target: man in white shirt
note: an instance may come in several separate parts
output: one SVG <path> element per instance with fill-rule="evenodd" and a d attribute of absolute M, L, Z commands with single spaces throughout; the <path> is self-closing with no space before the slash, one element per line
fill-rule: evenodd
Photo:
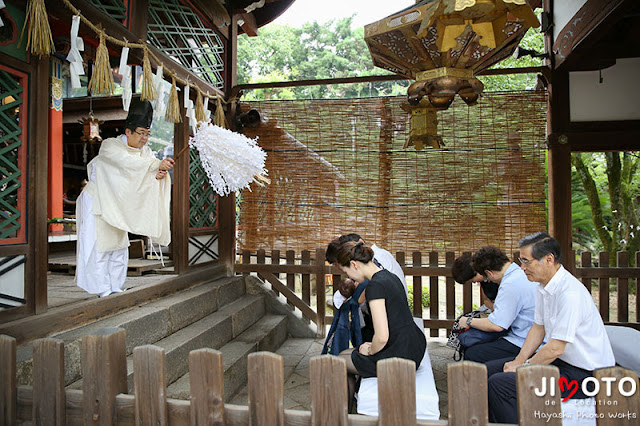
<path fill-rule="evenodd" d="M 489 422 L 508 423 L 518 423 L 515 369 L 523 364 L 552 364 L 559 368 L 561 377 L 565 377 L 570 383 L 575 379 L 578 383 L 578 391 L 571 398 L 576 399 L 588 398 L 581 389 L 583 380 L 593 375 L 593 370 L 613 366 L 615 361 L 611 346 L 600 315 L 591 296 L 582 283 L 567 271 L 560 263 L 560 247 L 557 241 L 544 232 L 538 232 L 524 238 L 519 242 L 521 267 L 530 281 L 538 282 L 534 323 L 519 353 L 513 361 L 505 363 L 502 372 L 490 375 L 488 383 L 489 411 Z M 562 397 L 567 398 L 574 387 L 562 391 Z M 535 352 L 544 339 L 546 343 Z M 529 395 L 519 395 L 525 398 Z"/>

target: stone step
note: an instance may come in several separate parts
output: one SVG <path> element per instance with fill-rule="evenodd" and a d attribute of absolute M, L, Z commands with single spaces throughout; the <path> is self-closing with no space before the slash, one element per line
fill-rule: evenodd
<path fill-rule="evenodd" d="M 287 317 L 283 315 L 266 315 L 242 333 L 219 349 L 223 355 L 224 385 L 225 401 L 230 401 L 238 391 L 246 385 L 247 379 L 247 358 L 250 353 L 261 351 L 268 351 L 275 352 L 286 340 L 288 335 L 287 328 Z M 168 397 L 186 400 L 190 398 L 190 389 L 189 374 L 188 372 L 166 388 Z"/>
<path fill-rule="evenodd" d="M 134 347 L 149 344 L 153 344 L 200 320 L 209 316 L 245 294 L 245 284 L 242 277 L 228 277 L 205 283 L 197 286 L 122 312 L 104 319 L 50 336 L 65 341 L 65 384 L 69 385 L 77 381 L 81 375 L 81 345 L 82 337 L 103 328 L 120 327 L 126 329 L 126 342 L 127 354 L 131 354 Z M 31 384 L 32 358 L 33 345 L 30 343 L 17 348 L 18 384 Z"/>
<path fill-rule="evenodd" d="M 265 307 L 264 296 L 245 295 L 239 299 L 223 306 L 215 312 L 183 328 L 168 336 L 154 342 L 144 343 L 154 345 L 164 349 L 165 357 L 165 371 L 167 384 L 174 382 L 188 371 L 188 354 L 193 350 L 204 348 L 218 349 L 239 335 L 265 315 Z M 133 393 L 133 355 L 128 355 L 127 360 L 127 376 L 129 393 Z M 69 389 L 82 389 L 82 380 L 80 379 L 69 385 Z"/>

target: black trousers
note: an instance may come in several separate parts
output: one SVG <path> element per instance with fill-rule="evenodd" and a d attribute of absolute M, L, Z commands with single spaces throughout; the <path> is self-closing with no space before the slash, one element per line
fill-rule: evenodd
<path fill-rule="evenodd" d="M 477 344 L 466 349 L 464 353 L 464 360 L 473 361 L 486 364 L 487 362 L 507 358 L 515 359 L 521 348 L 511 343 L 503 337 L 491 342 Z"/>
<path fill-rule="evenodd" d="M 489 414 L 489 421 L 495 423 L 509 423 L 518 424 L 517 398 L 516 383 L 516 373 L 508 373 L 502 372 L 504 364 L 515 358 L 506 358 L 487 363 L 488 375 L 488 392 Z M 578 384 L 578 390 L 572 397 L 572 399 L 582 399 L 589 398 L 582 392 L 582 381 L 588 377 L 592 376 L 593 372 L 576 367 L 559 359 L 557 359 L 550 364 L 557 366 L 560 371 L 560 377 L 565 377 L 568 381 L 577 380 Z M 571 389 L 566 389 L 562 394 L 562 399 L 569 395 Z"/>

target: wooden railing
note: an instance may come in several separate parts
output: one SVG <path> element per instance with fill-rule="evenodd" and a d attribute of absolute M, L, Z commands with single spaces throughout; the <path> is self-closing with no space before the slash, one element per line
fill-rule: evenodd
<path fill-rule="evenodd" d="M 83 338 L 81 348 L 83 390 L 64 389 L 64 342 L 54 339 L 38 339 L 33 344 L 33 386 L 16 385 L 16 340 L 0 334 L 0 424 L 73 425 L 217 425 L 435 425 L 488 424 L 487 370 L 484 365 L 466 361 L 448 365 L 448 421 L 416 421 L 416 398 L 415 363 L 397 357 L 378 362 L 378 418 L 348 414 L 346 363 L 342 358 L 326 355 L 312 358 L 309 363 L 310 393 L 310 411 L 285 410 L 284 395 L 283 357 L 272 353 L 261 352 L 250 354 L 247 361 L 248 406 L 225 404 L 224 381 L 222 353 L 212 349 L 200 349 L 189 352 L 190 400 L 169 399 L 166 395 L 165 359 L 163 348 L 151 345 L 135 347 L 133 351 L 134 395 L 127 394 L 127 374 L 125 330 L 117 329 L 104 329 Z M 558 370 L 555 366 L 531 365 L 517 370 L 518 395 L 532 395 L 518 399 L 519 425 L 542 424 L 541 419 L 551 419 L 550 424 L 559 424 L 562 415 L 558 385 Z M 610 416 L 628 412 L 636 415 L 640 402 L 640 391 L 625 397 L 616 385 L 609 395 L 602 385 L 595 400 L 613 401 L 617 404 L 596 404 L 596 414 L 604 419 L 601 424 L 611 424 Z M 636 372 L 617 367 L 595 371 L 595 377 L 615 377 L 618 382 L 625 376 L 638 383 Z M 555 377 L 555 396 L 533 397 L 533 390 L 550 377 Z"/>
<path fill-rule="evenodd" d="M 326 314 L 326 292 L 334 293 L 341 274 L 340 269 L 324 263 L 325 249 L 318 248 L 314 252 L 302 251 L 299 256 L 288 250 L 283 258 L 279 250 L 272 250 L 268 257 L 265 249 L 253 253 L 245 250 L 240 253 L 240 262 L 235 265 L 235 272 L 246 274 L 254 273 L 271 285 L 273 290 L 284 295 L 290 304 L 300 310 L 302 315 L 317 324 L 320 335 L 324 325 L 331 322 L 332 316 Z M 480 302 L 479 286 L 461 286 L 455 283 L 451 275 L 451 267 L 457 255 L 453 252 L 440 253 L 433 251 L 428 253 L 413 252 L 409 258 L 404 252 L 396 252 L 396 259 L 403 268 L 413 294 L 413 315 L 424 319 L 425 328 L 430 328 L 430 336 L 438 336 L 441 329 L 449 330 L 455 318 L 461 313 L 473 310 L 474 301 Z M 594 295 L 605 323 L 630 326 L 640 330 L 640 298 L 632 296 L 632 304 L 629 303 L 629 293 L 636 293 L 640 279 L 640 251 L 635 256 L 635 267 L 630 267 L 627 252 L 619 252 L 616 267 L 609 267 L 609 253 L 599 253 L 598 266 L 594 266 L 589 253 L 583 253 L 578 268 L 568 264 L 569 269 L 575 269 L 575 276 L 581 280 L 591 293 L 596 279 L 599 291 Z M 428 289 L 430 300 L 429 307 L 425 310 L 421 304 L 423 289 Z M 611 320 L 611 301 L 617 299 L 613 309 L 617 312 L 616 320 Z M 316 283 L 320 283 L 326 291 L 317 291 Z M 511 259 L 518 259 L 520 252 L 514 252 Z M 440 308 L 444 308 L 444 319 L 440 314 Z M 444 292 L 440 287 L 444 282 Z"/>

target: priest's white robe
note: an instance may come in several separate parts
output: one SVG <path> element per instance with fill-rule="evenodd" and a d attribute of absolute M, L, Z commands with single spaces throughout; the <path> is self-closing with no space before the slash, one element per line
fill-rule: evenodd
<path fill-rule="evenodd" d="M 148 236 L 155 243 L 167 246 L 170 242 L 170 211 L 171 183 L 169 173 L 161 180 L 155 179 L 160 163 L 146 144 L 140 149 L 128 147 L 126 136 L 122 135 L 117 138 L 110 138 L 103 141 L 98 155 L 87 166 L 89 181 L 77 201 L 76 209 L 77 243 L 77 257 L 76 280 L 77 285 L 92 294 L 104 295 L 122 290 L 125 281 L 128 262 L 129 233 Z"/>

